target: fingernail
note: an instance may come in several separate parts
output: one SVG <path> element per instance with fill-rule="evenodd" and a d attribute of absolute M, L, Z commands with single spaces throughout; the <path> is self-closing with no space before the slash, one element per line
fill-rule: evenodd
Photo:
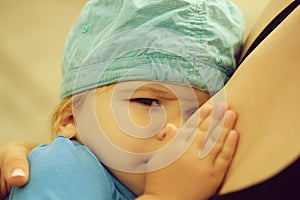
<path fill-rule="evenodd" d="M 25 177 L 25 173 L 23 169 L 19 168 L 16 168 L 16 169 L 12 171 L 11 176 L 14 177 L 19 177 L 20 176 L 21 177 Z"/>
<path fill-rule="evenodd" d="M 228 137 L 230 141 L 236 140 L 237 138 L 237 132 L 234 130 L 230 130 Z"/>

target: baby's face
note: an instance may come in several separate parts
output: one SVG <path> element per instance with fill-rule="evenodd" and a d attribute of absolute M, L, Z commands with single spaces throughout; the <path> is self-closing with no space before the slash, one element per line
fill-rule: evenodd
<path fill-rule="evenodd" d="M 165 137 L 169 139 L 164 139 L 166 130 L 166 124 L 171 123 L 178 127 L 190 117 L 203 103 L 209 99 L 209 94 L 205 92 L 182 85 L 167 83 L 139 81 L 129 81 L 116 84 L 100 93 L 95 95 L 95 106 L 98 123 L 104 133 L 112 144 L 125 151 L 136 153 L 147 153 L 160 149 L 170 141 L 170 137 Z M 135 193 L 138 194 L 142 192 L 144 188 L 144 174 L 127 173 L 113 169 L 107 166 L 113 174 Z"/>
<path fill-rule="evenodd" d="M 166 124 L 171 123 L 178 127 L 190 117 L 209 97 L 208 93 L 185 86 L 176 84 L 156 82 L 136 81 L 129 81 L 117 84 L 105 90 L 99 94 L 95 95 L 95 106 L 98 123 L 105 134 L 113 144 L 127 151 L 137 153 L 145 153 L 157 150 L 167 143 L 161 139 L 160 134 L 165 131 Z"/>

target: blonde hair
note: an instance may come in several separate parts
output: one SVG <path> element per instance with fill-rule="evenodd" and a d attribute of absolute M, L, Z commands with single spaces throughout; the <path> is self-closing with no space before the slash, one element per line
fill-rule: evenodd
<path fill-rule="evenodd" d="M 87 91 L 86 91 L 79 94 L 75 94 L 77 95 L 67 97 L 60 102 L 55 108 L 51 115 L 50 114 L 49 123 L 51 136 L 51 140 L 55 138 L 55 137 L 59 135 L 59 129 L 60 125 L 64 125 L 65 124 L 61 124 L 64 113 L 72 113 L 73 100 L 75 105 L 76 104 L 81 103 L 83 98 L 79 98 L 82 96 L 84 96 Z M 113 87 L 116 84 L 109 84 L 111 85 L 101 86 L 103 87 L 98 87 L 95 94 L 98 95 L 105 91 L 106 90 Z M 75 97 L 77 98 L 72 98 Z"/>
<path fill-rule="evenodd" d="M 54 111 L 50 116 L 50 120 L 49 118 L 50 123 L 50 127 L 51 139 L 54 139 L 57 135 L 58 137 L 59 127 L 64 113 L 68 112 L 72 112 L 72 96 L 70 96 L 64 99 L 55 107 Z"/>

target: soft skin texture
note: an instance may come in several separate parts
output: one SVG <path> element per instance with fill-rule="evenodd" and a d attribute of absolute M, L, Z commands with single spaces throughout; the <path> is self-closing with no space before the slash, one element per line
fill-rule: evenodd
<path fill-rule="evenodd" d="M 0 199 L 5 199 L 9 192 L 12 185 L 17 187 L 22 186 L 27 183 L 29 175 L 29 166 L 28 162 L 27 157 L 30 151 L 40 143 L 28 141 L 18 140 L 20 141 L 12 141 L 0 147 Z"/>
<path fill-rule="evenodd" d="M 225 123 L 221 138 L 218 140 L 217 144 L 211 153 L 203 159 L 198 159 L 199 150 L 207 132 L 211 119 L 211 107 L 205 106 L 198 111 L 200 116 L 199 126 L 196 137 L 192 145 L 188 150 L 181 158 L 171 165 L 163 169 L 146 174 L 146 186 L 144 194 L 137 199 L 170 199 L 174 200 L 179 199 L 206 199 L 214 193 L 218 188 L 226 172 L 232 158 L 237 142 L 237 135 L 235 131 L 230 131 L 235 121 L 236 115 L 230 110 L 221 112 L 213 120 L 223 123 L 221 119 L 225 116 Z M 20 189 L 16 188 L 12 191 L 11 198 L 16 199 L 27 199 L 47 197 L 57 197 L 61 196 L 68 197 L 74 197 L 74 193 L 72 193 L 72 186 L 71 182 L 77 186 L 79 185 L 78 181 L 82 182 L 82 178 L 92 176 L 90 178 L 95 183 L 99 182 L 99 178 L 95 180 L 93 179 L 95 170 L 88 170 L 82 174 L 77 174 L 74 178 L 70 174 L 67 179 L 60 173 L 55 175 L 56 178 L 52 178 L 44 185 L 39 183 L 44 181 L 43 177 L 54 169 L 51 167 L 47 168 L 47 159 L 43 156 L 38 156 L 37 151 L 46 154 L 58 144 L 56 139 L 56 144 L 52 144 L 48 146 L 43 145 L 33 152 L 31 159 L 35 158 L 34 168 L 38 167 L 32 174 L 33 176 L 28 185 Z M 107 189 L 101 193 L 104 188 L 98 190 L 93 187 L 88 187 L 85 191 L 97 192 L 87 194 L 92 197 L 114 196 L 108 193 L 111 191 Z M 66 168 L 62 165 L 54 167 L 60 172 L 63 172 L 71 166 L 73 170 L 78 168 L 80 169 L 87 168 L 78 163 L 76 166 L 65 164 Z M 76 157 L 75 161 L 71 161 L 72 159 L 69 154 L 73 152 L 68 146 L 65 159 L 71 159 L 67 163 L 75 163 L 86 157 Z M 72 131 L 73 125 L 69 124 L 63 129 L 62 127 L 62 133 Z M 65 191 L 60 189 L 57 185 L 63 185 L 68 184 L 67 189 L 71 194 L 67 195 Z M 176 134 L 176 127 L 172 126 L 165 132 L 172 134 Z M 100 165 L 96 162 L 88 162 L 88 168 L 94 169 L 93 165 Z M 53 155 L 51 157 L 55 160 L 60 158 Z M 171 137 L 166 137 L 160 141 L 171 139 Z M 137 182 L 137 179 L 131 179 L 130 182 Z M 48 165 L 55 166 L 55 162 Z M 42 170 L 42 174 L 35 173 Z M 35 159 L 43 159 L 41 162 Z M 74 145 L 80 148 L 87 148 Z M 39 167 L 43 162 L 43 167 Z M 84 184 L 83 188 L 89 184 Z M 178 189 L 178 185 L 183 185 Z M 187 189 L 191 192 L 186 193 Z M 173 188 L 177 188 L 176 192 Z M 65 154 L 60 155 L 65 157 Z M 120 175 L 114 174 L 118 177 Z M 93 186 L 97 187 L 98 184 Z M 125 182 L 125 186 L 128 184 Z"/>
<path fill-rule="evenodd" d="M 208 127 L 209 120 L 205 120 L 201 122 L 194 142 L 185 154 L 173 164 L 167 167 L 157 171 L 146 174 L 146 185 L 144 194 L 136 199 L 143 200 L 153 200 L 157 199 L 166 200 L 180 200 L 184 199 L 197 200 L 207 199 L 218 190 L 219 186 L 218 186 L 222 181 L 226 173 L 226 168 L 230 166 L 228 165 L 233 157 L 234 149 L 236 148 L 238 136 L 236 132 L 232 130 L 227 134 L 223 134 L 228 131 L 226 127 L 231 127 L 234 119 L 235 119 L 235 115 L 231 110 L 226 113 L 226 120 L 222 136 L 221 137 L 213 150 L 208 156 L 203 159 L 196 158 L 199 153 L 199 147 L 202 143 L 205 136 L 205 131 L 204 127 Z M 206 166 L 206 171 L 199 170 L 205 166 Z M 182 183 L 180 184 L 173 184 L 171 183 Z M 199 181 L 204 180 L 206 181 Z"/>
<path fill-rule="evenodd" d="M 132 1 L 99 1 L 95 0 L 86 6 L 71 32 L 67 40 L 65 55 L 63 59 L 63 69 L 62 98 L 90 89 L 120 81 L 133 80 L 151 80 L 172 82 L 189 85 L 190 84 L 194 87 L 215 92 L 223 86 L 223 81 L 228 80 L 235 68 L 235 60 L 241 47 L 243 28 L 242 16 L 239 10 L 227 0 L 221 1 Z M 143 141 L 137 142 L 129 142 L 126 137 L 121 137 L 130 145 L 123 147 L 134 152 L 146 152 L 157 149 L 169 142 L 165 139 L 175 134 L 164 123 L 165 129 L 155 138 L 149 138 L 150 146 L 144 145 L 142 149 Z M 186 116 L 180 115 L 180 119 L 175 117 L 178 110 L 176 101 L 170 100 L 168 104 L 163 97 L 161 101 L 168 113 L 167 122 L 178 128 L 189 116 L 189 112 L 196 111 L 197 106 L 187 110 Z M 147 106 L 141 105 L 141 96 L 130 102 L 130 113 L 137 124 L 144 125 L 147 121 Z M 117 73 L 111 77 L 106 69 L 104 78 L 110 78 L 107 81 L 103 80 L 99 81 L 99 66 L 103 71 L 102 59 Z M 135 193 L 139 194 L 143 192 L 144 185 L 137 187 L 130 186 L 141 183 L 134 178 L 126 183 L 130 188 L 137 188 Z M 109 48 L 102 48 L 100 41 L 107 41 L 108 37 L 112 39 L 113 44 L 104 42 L 104 46 L 108 45 Z M 124 145 L 117 142 L 121 139 L 114 140 L 114 136 L 110 135 L 110 139 L 119 146 Z M 216 73 L 210 73 L 211 70 L 221 73 L 221 79 L 216 78 Z M 69 120 L 69 123 L 61 123 L 62 127 L 75 124 Z M 140 116 L 145 116 L 145 121 L 138 121 Z M 109 16 L 104 15 L 103 20 L 99 20 L 99 15 L 105 14 Z M 114 39 L 119 37 L 122 32 L 122 41 Z M 113 12 L 101 12 L 101 9 L 107 10 L 106 8 Z M 68 119 L 72 119 L 72 115 L 65 113 Z M 83 72 L 83 76 L 77 76 L 78 71 Z M 138 147 L 132 148 L 136 143 L 141 143 Z M 89 69 L 97 63 L 93 71 Z M 206 100 L 201 99 L 200 106 Z M 124 174 L 124 179 L 128 180 L 128 176 Z M 103 22 L 105 26 L 97 26 Z M 90 76 L 85 76 L 85 72 L 89 73 Z M 135 69 L 149 69 L 147 71 Z M 73 83 L 80 81 L 79 85 Z M 123 175 L 118 176 L 121 180 Z M 103 55 L 101 50 L 105 50 Z M 205 66 L 209 68 L 204 70 Z M 120 71 L 116 69 L 125 69 Z M 73 87 L 77 85 L 79 88 Z"/>
<path fill-rule="evenodd" d="M 151 199 L 155 198 L 166 199 L 185 199 L 188 194 L 188 199 L 206 199 L 215 193 L 221 184 L 231 161 L 237 145 L 237 133 L 231 130 L 234 124 L 236 117 L 234 112 L 230 110 L 220 109 L 217 115 L 212 118 L 210 114 L 213 109 L 209 106 L 205 106 L 192 115 L 194 119 L 199 118 L 198 129 L 193 143 L 180 159 L 171 165 L 160 170 L 143 174 L 136 174 L 126 173 L 111 169 L 110 170 L 125 186 L 142 199 Z M 159 148 L 172 140 L 176 134 L 183 134 L 186 129 L 177 130 L 176 125 L 180 125 L 182 119 L 179 110 L 175 108 L 178 106 L 176 100 L 170 91 L 166 90 L 162 93 L 155 92 L 154 94 L 149 92 L 149 88 L 157 90 L 157 85 L 150 84 L 142 87 L 133 94 L 131 99 L 127 100 L 131 104 L 129 109 L 131 116 L 141 115 L 145 115 L 145 120 L 151 106 L 157 106 L 156 102 L 165 107 L 166 112 L 170 115 L 163 129 L 156 136 L 141 141 L 131 138 L 117 131 L 117 127 L 114 121 L 110 117 L 111 109 L 106 110 L 106 112 L 96 105 L 96 112 L 98 118 L 106 116 L 105 124 L 110 125 L 111 129 L 105 133 L 117 144 L 124 144 L 119 141 L 126 141 L 127 145 L 121 147 L 136 152 L 150 151 Z M 203 159 L 198 159 L 199 151 L 203 142 L 210 124 L 211 120 L 223 124 L 222 118 L 225 117 L 224 127 L 221 136 L 212 152 L 208 156 Z M 73 119 L 68 113 L 64 113 L 60 127 L 61 134 L 67 134 L 68 137 L 73 137 L 77 134 Z M 95 96 L 96 102 L 100 102 L 104 105 L 111 103 L 111 93 L 114 87 L 110 87 L 99 94 Z M 206 93 L 195 91 L 198 95 L 199 103 L 203 103 L 203 95 Z M 173 191 L 180 183 L 185 183 L 181 189 Z M 144 149 L 145 144 L 150 144 L 151 149 Z M 113 138 L 114 134 L 119 134 L 119 137 Z M 186 194 L 187 188 L 191 193 Z M 176 110 L 174 115 L 169 114 Z M 178 173 L 178 177 L 173 175 Z M 171 190 L 174 193 L 170 194 Z M 162 92 L 163 86 L 160 90 Z"/>
<path fill-rule="evenodd" d="M 138 153 L 143 153 L 153 151 L 159 149 L 170 142 L 175 136 L 173 129 L 167 128 L 170 123 L 173 126 L 178 127 L 197 110 L 198 107 L 191 107 L 191 104 L 181 107 L 179 105 L 177 97 L 167 88 L 168 84 L 164 83 L 151 83 L 147 84 L 134 91 L 130 99 L 126 99 L 121 101 L 128 101 L 129 105 L 129 113 L 133 121 L 137 124 L 141 126 L 149 123 L 149 109 L 156 109 L 155 112 L 161 112 L 160 110 L 164 108 L 166 115 L 164 128 L 155 136 L 144 139 L 139 139 L 129 136 L 123 132 L 115 121 L 111 107 L 106 106 L 112 102 L 112 94 L 114 90 L 114 87 L 110 87 L 95 97 L 95 104 L 98 122 L 108 138 L 111 140 L 114 145 L 131 152 Z M 143 194 L 145 182 L 145 175 L 143 174 L 127 173 L 108 167 L 112 173 L 132 191 L 138 195 Z M 198 105 L 202 105 L 208 97 L 208 94 L 202 91 L 194 89 L 196 95 L 198 100 Z M 226 132 L 233 127 L 234 117 L 229 118 L 230 123 L 226 124 L 226 128 L 224 128 L 224 132 Z M 189 88 L 181 85 L 176 85 L 176 87 L 181 89 L 182 95 Z M 215 182 L 217 188 L 224 176 L 221 172 L 219 177 L 223 177 Z M 231 153 L 234 153 L 235 146 L 231 146 Z M 201 144 L 195 145 L 198 150 L 201 148 Z M 216 153 L 208 156 L 211 157 L 217 157 Z M 196 161 L 199 158 L 194 153 Z M 222 146 L 224 139 L 220 141 Z M 205 167 L 209 163 L 203 163 Z M 182 116 L 181 108 L 183 111 L 184 116 Z M 232 110 L 229 115 L 233 115 Z M 194 117 L 198 117 L 196 112 Z M 201 120 L 198 125 L 201 126 Z M 217 151 L 221 150 L 219 146 Z M 99 157 L 104 156 L 96 154 Z M 209 128 L 206 124 L 205 128 Z M 203 141 L 202 137 L 199 141 Z M 225 167 L 221 169 L 225 171 Z M 156 117 L 159 117 L 159 113 Z M 212 170 L 216 170 L 213 167 Z"/>
<path fill-rule="evenodd" d="M 299 155 L 299 126 L 297 126 L 299 115 L 299 93 L 295 92 L 295 86 L 299 86 L 299 58 L 298 54 L 299 46 L 299 7 L 295 12 L 262 43 L 245 61 L 236 73 L 235 77 L 229 81 L 227 88 L 227 95 L 231 107 L 237 111 L 241 116 L 237 124 L 237 129 L 243 133 L 240 141 L 238 150 L 229 174 L 228 174 L 221 192 L 225 193 L 236 190 L 252 185 L 273 175 L 280 170 L 285 167 Z M 253 36 L 248 41 L 247 46 L 251 43 L 253 39 L 280 10 L 291 2 L 290 0 L 284 1 L 277 1 L 273 0 L 264 14 L 253 32 Z M 270 72 L 278 74 L 279 75 L 272 79 Z M 20 157 L 27 157 L 23 153 Z M 254 122 L 249 126 L 249 122 Z"/>

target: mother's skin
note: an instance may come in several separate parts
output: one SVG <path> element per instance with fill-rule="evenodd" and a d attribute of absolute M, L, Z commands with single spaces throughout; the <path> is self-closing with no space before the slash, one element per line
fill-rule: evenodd
<path fill-rule="evenodd" d="M 298 158 L 300 151 L 300 134 L 299 117 L 300 109 L 299 105 L 300 99 L 300 95 L 299 91 L 300 87 L 300 59 L 299 55 L 300 43 L 300 8 L 298 7 L 262 42 L 240 66 L 240 67 L 225 87 L 228 105 L 240 115 L 237 123 L 236 128 L 241 134 L 239 146 L 227 177 L 223 186 L 220 191 L 221 194 L 238 190 L 264 180 L 274 175 Z M 281 0 L 283 1 L 272 0 L 251 33 L 245 45 L 244 54 L 253 41 L 263 28 L 287 5 L 293 1 L 289 0 Z"/>

